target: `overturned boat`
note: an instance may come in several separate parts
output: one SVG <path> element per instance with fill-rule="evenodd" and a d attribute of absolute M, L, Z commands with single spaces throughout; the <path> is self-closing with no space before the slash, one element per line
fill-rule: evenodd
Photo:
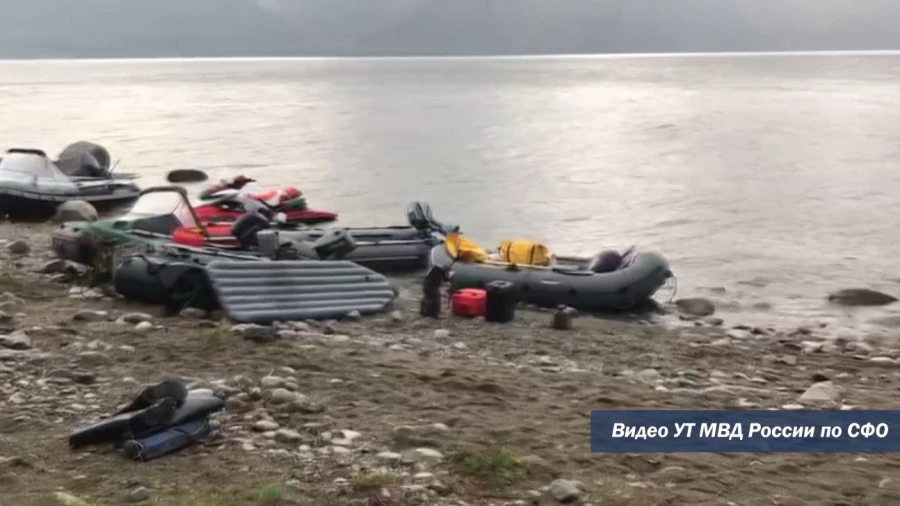
<path fill-rule="evenodd" d="M 628 310 L 649 299 L 673 276 L 666 259 L 659 253 L 630 249 L 623 253 L 605 252 L 591 258 L 553 256 L 545 246 L 527 241 L 503 241 L 498 255 L 491 254 L 457 234 L 450 234 L 443 244 L 435 246 L 430 253 L 430 264 L 449 272 L 451 291 L 467 288 L 483 288 L 492 281 L 507 281 L 513 284 L 511 292 L 516 300 L 542 307 L 568 306 L 583 311 L 621 311 Z M 525 253 L 514 255 L 509 254 L 511 243 L 526 244 Z"/>
<path fill-rule="evenodd" d="M 146 189 L 129 213 L 117 219 L 94 222 L 66 222 L 51 235 L 53 250 L 60 258 L 96 268 L 109 261 L 109 252 L 128 244 L 139 245 L 152 244 L 158 246 L 168 244 L 191 247 L 196 251 L 212 250 L 214 254 L 226 252 L 275 259 L 305 258 L 303 244 L 316 241 L 340 229 L 352 236 L 355 246 L 343 259 L 383 272 L 416 270 L 427 266 L 429 252 L 434 245 L 441 242 L 446 227 L 435 220 L 428 205 L 423 203 L 412 203 L 407 210 L 408 226 L 326 229 L 274 223 L 258 213 L 249 213 L 234 223 L 204 223 L 196 214 L 183 187 L 165 186 Z"/>
<path fill-rule="evenodd" d="M 44 151 L 37 149 L 11 148 L 0 159 L 0 215 L 25 219 L 42 219 L 52 216 L 60 204 L 70 200 L 84 200 L 101 212 L 125 206 L 135 201 L 140 193 L 139 187 L 130 180 L 133 176 L 114 177 L 109 166 L 109 156 L 105 149 L 92 143 L 80 142 L 67 147 L 56 161 L 51 160 Z"/>

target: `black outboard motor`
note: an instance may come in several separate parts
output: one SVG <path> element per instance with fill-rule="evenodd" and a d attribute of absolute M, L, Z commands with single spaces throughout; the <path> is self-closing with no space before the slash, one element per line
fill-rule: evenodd
<path fill-rule="evenodd" d="M 64 174 L 74 177 L 109 177 L 111 158 L 109 152 L 103 146 L 87 141 L 78 141 L 68 146 L 59 153 L 56 164 Z"/>
<path fill-rule="evenodd" d="M 422 232 L 436 232 L 445 235 L 449 233 L 458 232 L 460 228 L 456 225 L 445 225 L 434 218 L 429 204 L 421 201 L 415 201 L 408 206 L 407 211 L 408 223 L 414 228 Z"/>
<path fill-rule="evenodd" d="M 334 229 L 329 231 L 312 243 L 311 247 L 320 259 L 327 260 L 335 260 L 340 259 L 356 249 L 357 245 L 355 240 L 347 229 Z"/>
<path fill-rule="evenodd" d="M 243 249 L 254 249 L 258 247 L 258 232 L 270 228 L 270 223 L 268 219 L 259 212 L 248 212 L 236 220 L 231 229 L 232 235 L 236 238 Z"/>
<path fill-rule="evenodd" d="M 618 251 L 612 250 L 604 250 L 596 256 L 592 258 L 588 265 L 588 270 L 598 273 L 607 273 L 615 271 L 621 267 L 623 263 L 623 256 Z"/>
<path fill-rule="evenodd" d="M 295 239 L 279 245 L 273 256 L 276 260 L 284 259 L 297 260 L 340 260 L 356 249 L 357 243 L 348 230 L 344 229 L 332 229 L 314 241 L 313 240 Z"/>

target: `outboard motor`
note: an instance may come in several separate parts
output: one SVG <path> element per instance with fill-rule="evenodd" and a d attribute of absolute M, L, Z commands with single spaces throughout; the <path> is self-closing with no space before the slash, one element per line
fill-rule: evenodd
<path fill-rule="evenodd" d="M 357 245 L 355 240 L 347 229 L 331 229 L 315 241 L 303 239 L 294 240 L 281 244 L 273 257 L 277 260 L 340 260 L 356 249 Z"/>
<path fill-rule="evenodd" d="M 270 228 L 270 224 L 268 219 L 258 212 L 248 212 L 236 220 L 231 229 L 231 232 L 243 249 L 254 249 L 258 247 L 259 243 L 257 235 L 260 231 Z"/>
<path fill-rule="evenodd" d="M 105 177 L 109 175 L 111 160 L 109 152 L 103 146 L 87 141 L 79 141 L 69 145 L 61 151 L 57 159 L 56 163 L 63 173 L 69 176 Z"/>
<path fill-rule="evenodd" d="M 355 240 L 347 229 L 332 229 L 310 245 L 320 259 L 326 259 L 333 260 L 340 259 L 356 249 L 357 244 Z"/>
<path fill-rule="evenodd" d="M 431 207 L 428 203 L 420 201 L 415 201 L 408 206 L 407 211 L 408 222 L 414 228 L 422 232 L 436 232 L 446 234 L 459 231 L 458 225 L 445 225 L 438 221 L 433 216 Z"/>
<path fill-rule="evenodd" d="M 618 251 L 612 250 L 604 250 L 592 259 L 587 266 L 588 270 L 598 273 L 607 273 L 615 271 L 623 265 L 623 256 Z"/>

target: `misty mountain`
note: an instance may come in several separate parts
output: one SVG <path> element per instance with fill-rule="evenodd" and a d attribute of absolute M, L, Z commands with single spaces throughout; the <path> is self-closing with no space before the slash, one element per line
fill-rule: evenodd
<path fill-rule="evenodd" d="M 713 51 L 870 49 L 900 49 L 900 31 L 893 26 L 900 17 L 900 3 L 893 0 L 620 0 L 122 0 L 24 0 L 5 7 L 0 38 L 0 57 L 97 57 L 218 56 L 451 55 Z"/>

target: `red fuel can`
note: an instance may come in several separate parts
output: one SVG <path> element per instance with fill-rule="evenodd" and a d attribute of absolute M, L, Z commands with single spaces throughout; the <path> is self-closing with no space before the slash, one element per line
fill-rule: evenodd
<path fill-rule="evenodd" d="M 486 294 L 485 290 L 481 289 L 462 289 L 455 292 L 451 299 L 451 313 L 457 316 L 465 316 L 469 317 L 484 316 L 485 312 Z"/>

